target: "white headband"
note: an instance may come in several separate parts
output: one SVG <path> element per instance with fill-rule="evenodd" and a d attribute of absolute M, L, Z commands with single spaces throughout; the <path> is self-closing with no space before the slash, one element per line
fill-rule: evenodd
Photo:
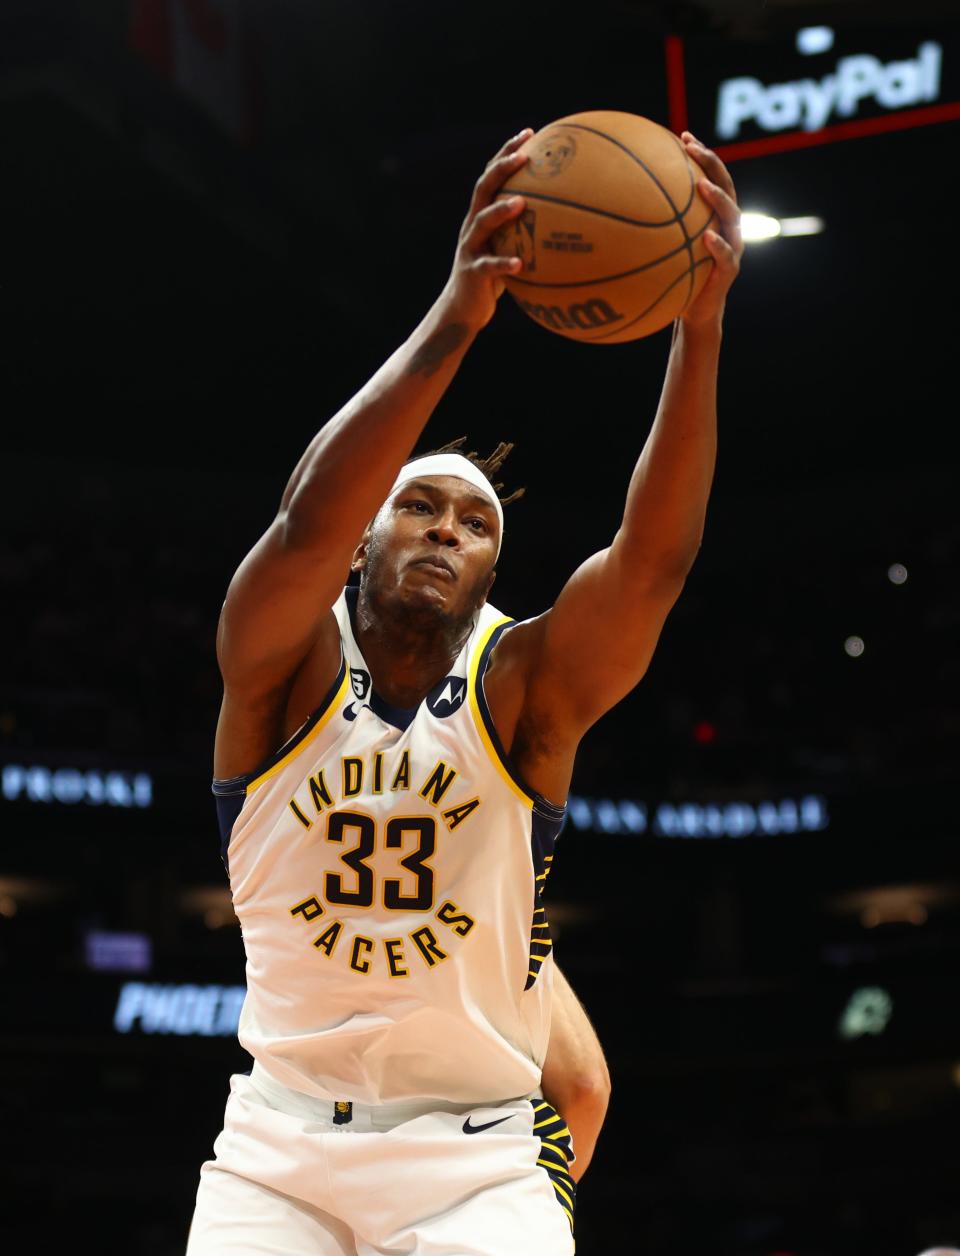
<path fill-rule="evenodd" d="M 438 454 L 420 458 L 402 467 L 390 492 L 390 497 L 403 484 L 411 479 L 441 475 L 454 476 L 470 483 L 494 506 L 499 522 L 500 532 L 497 549 L 497 558 L 499 555 L 504 531 L 502 506 L 490 481 L 478 467 L 463 455 L 454 454 Z"/>

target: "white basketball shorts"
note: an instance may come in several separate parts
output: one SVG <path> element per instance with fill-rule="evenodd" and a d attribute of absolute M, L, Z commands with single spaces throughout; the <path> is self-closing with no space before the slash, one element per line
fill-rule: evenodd
<path fill-rule="evenodd" d="M 451 1256 L 570 1256 L 574 1251 L 573 1226 L 575 1187 L 568 1170 L 573 1157 L 570 1133 L 554 1109 L 541 1098 L 519 1099 L 491 1107 L 394 1104 L 378 1107 L 323 1101 L 279 1086 L 255 1065 L 251 1074 L 232 1075 L 223 1128 L 214 1145 L 214 1159 L 203 1163 L 186 1256 Z"/>

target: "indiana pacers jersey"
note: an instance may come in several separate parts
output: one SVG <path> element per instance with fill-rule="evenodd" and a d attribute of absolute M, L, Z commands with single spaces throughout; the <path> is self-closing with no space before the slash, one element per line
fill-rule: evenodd
<path fill-rule="evenodd" d="M 319 1098 L 374 1105 L 426 1098 L 465 1104 L 502 1102 L 537 1090 L 547 1047 L 553 974 L 550 937 L 541 894 L 565 811 L 527 788 L 508 764 L 485 701 L 482 678 L 495 643 L 513 621 L 486 604 L 452 669 L 412 711 L 390 707 L 376 693 L 353 631 L 358 588 L 346 587 L 334 607 L 343 646 L 339 674 L 322 704 L 283 748 L 252 774 L 215 782 L 224 855 L 245 946 L 247 992 L 240 1019 L 239 1041 L 274 1082 Z"/>

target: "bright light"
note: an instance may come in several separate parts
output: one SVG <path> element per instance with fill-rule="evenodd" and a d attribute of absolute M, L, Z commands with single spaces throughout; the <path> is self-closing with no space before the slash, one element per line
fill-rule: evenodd
<path fill-rule="evenodd" d="M 894 563 L 888 568 L 887 575 L 889 580 L 894 584 L 901 585 L 905 583 L 908 577 L 908 572 L 904 565 L 899 563 Z"/>
<path fill-rule="evenodd" d="M 831 27 L 819 26 L 801 28 L 796 34 L 796 47 L 798 52 L 804 55 L 812 55 L 828 51 L 834 46 L 834 32 Z"/>
<path fill-rule="evenodd" d="M 862 638 L 858 636 L 849 636 L 844 643 L 844 648 L 847 654 L 851 657 L 858 657 L 862 655 L 865 648 L 865 644 Z"/>
<path fill-rule="evenodd" d="M 204 914 L 204 922 L 207 928 L 211 930 L 216 930 L 230 924 L 234 918 L 233 914 L 230 910 L 219 909 L 214 907 L 207 910 Z"/>
<path fill-rule="evenodd" d="M 893 1009 L 893 1000 L 887 991 L 880 987 L 862 987 L 852 994 L 838 1025 L 839 1037 L 850 1040 L 865 1034 L 878 1035 L 883 1033 L 891 1017 Z"/>
<path fill-rule="evenodd" d="M 810 235 L 822 232 L 825 228 L 824 220 L 816 216 L 802 216 L 779 219 L 759 211 L 744 211 L 741 216 L 740 224 L 743 240 L 750 243 L 765 241 L 779 237 Z"/>
<path fill-rule="evenodd" d="M 785 237 L 819 234 L 825 229 L 825 224 L 823 219 L 817 216 L 800 216 L 780 219 L 780 234 Z"/>
<path fill-rule="evenodd" d="M 743 240 L 748 243 L 773 239 L 781 234 L 781 225 L 778 219 L 762 213 L 748 211 L 741 215 L 740 226 Z"/>

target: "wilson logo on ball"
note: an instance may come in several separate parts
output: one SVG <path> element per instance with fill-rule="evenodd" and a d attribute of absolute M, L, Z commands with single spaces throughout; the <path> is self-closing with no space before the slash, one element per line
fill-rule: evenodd
<path fill-rule="evenodd" d="M 605 300 L 597 298 L 588 301 L 573 304 L 565 309 L 557 305 L 547 306 L 520 299 L 519 303 L 524 312 L 550 329 L 588 330 L 609 325 L 623 319 L 624 315 L 616 310 Z"/>
<path fill-rule="evenodd" d="M 501 186 L 497 196 L 519 195 L 525 199 L 523 218 L 491 241 L 496 255 L 521 258 L 523 266 L 502 276 L 504 287 L 529 317 L 544 329 L 567 338 L 606 345 L 631 341 L 665 328 L 697 298 L 715 265 L 704 238 L 713 211 L 697 187 L 703 172 L 688 155 L 678 136 L 650 119 L 618 111 L 587 111 L 555 120 L 526 141 L 518 150 L 529 158 Z"/>

